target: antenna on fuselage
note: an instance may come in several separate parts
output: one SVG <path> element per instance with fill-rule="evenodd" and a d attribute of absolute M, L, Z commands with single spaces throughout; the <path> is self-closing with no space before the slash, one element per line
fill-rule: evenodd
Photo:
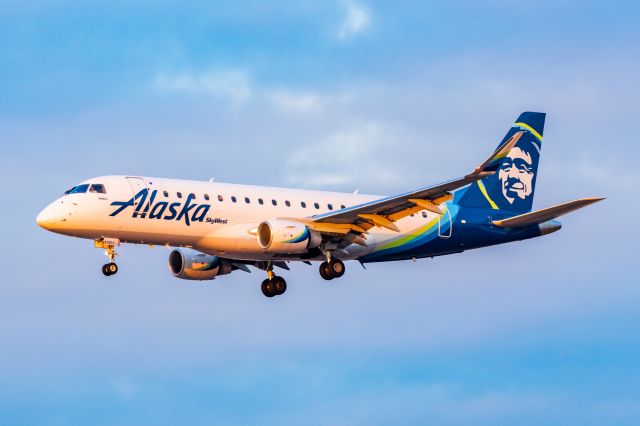
<path fill-rule="evenodd" d="M 209 182 L 213 182 L 215 179 L 216 178 L 212 177 L 209 179 Z"/>

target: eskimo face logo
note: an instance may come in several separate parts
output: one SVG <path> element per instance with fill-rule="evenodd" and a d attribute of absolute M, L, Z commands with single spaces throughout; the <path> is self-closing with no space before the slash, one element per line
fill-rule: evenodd
<path fill-rule="evenodd" d="M 124 202 L 120 201 L 115 201 L 110 204 L 113 206 L 120 206 L 109 216 L 116 216 L 130 207 L 133 207 L 132 218 L 143 218 L 153 219 L 174 220 L 179 221 L 184 220 L 186 225 L 190 226 L 191 222 L 203 222 L 211 206 L 207 204 L 201 204 L 191 203 L 195 197 L 192 193 L 188 196 L 184 205 L 180 202 L 175 202 L 161 201 L 154 203 L 158 190 L 152 191 L 150 197 L 148 189 L 144 188 L 129 200 Z"/>
<path fill-rule="evenodd" d="M 500 180 L 502 192 L 505 199 L 512 205 L 516 199 L 523 200 L 530 196 L 533 191 L 533 184 L 534 180 L 533 165 L 534 160 L 531 153 L 526 151 L 521 148 L 516 146 L 510 150 L 500 167 L 498 173 L 498 179 Z"/>

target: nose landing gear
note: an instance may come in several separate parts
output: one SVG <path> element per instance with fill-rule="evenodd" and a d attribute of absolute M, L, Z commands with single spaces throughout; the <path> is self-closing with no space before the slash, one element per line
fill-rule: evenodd
<path fill-rule="evenodd" d="M 110 262 L 102 266 L 102 271 L 105 276 L 110 276 L 116 274 L 118 271 L 118 267 L 115 261 L 115 256 L 119 255 L 115 251 L 115 247 L 119 246 L 120 242 L 118 239 L 114 239 L 104 238 L 105 239 L 95 241 L 93 245 L 97 248 L 101 248 L 106 249 L 105 253 L 109 258 Z"/>
<path fill-rule="evenodd" d="M 102 266 L 102 271 L 105 276 L 109 276 L 114 274 L 117 273 L 118 269 L 117 265 L 115 263 L 111 262 Z"/>

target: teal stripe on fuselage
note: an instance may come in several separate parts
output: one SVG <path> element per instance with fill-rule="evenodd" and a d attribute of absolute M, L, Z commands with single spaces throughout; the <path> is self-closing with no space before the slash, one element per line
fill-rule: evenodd
<path fill-rule="evenodd" d="M 455 221 L 459 210 L 459 206 L 452 204 L 447 204 L 446 207 L 448 214 L 446 212 L 444 217 L 446 222 L 435 221 L 432 225 L 413 238 L 399 246 L 375 251 L 364 257 L 363 260 L 402 254 L 412 252 L 417 248 L 427 245 L 432 241 L 437 240 L 443 240 L 437 234 L 448 235 L 451 228 L 451 223 Z M 388 245 L 389 243 L 384 244 Z M 411 256 L 406 257 L 410 258 Z M 403 238 L 407 237 L 399 237 Z"/>

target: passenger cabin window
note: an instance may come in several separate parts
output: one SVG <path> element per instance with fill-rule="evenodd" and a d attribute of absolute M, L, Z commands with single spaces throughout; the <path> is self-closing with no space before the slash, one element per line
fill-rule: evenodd
<path fill-rule="evenodd" d="M 301 207 L 304 208 L 306 208 L 306 204 L 303 200 L 301 203 Z"/>
<path fill-rule="evenodd" d="M 89 187 L 89 184 L 81 184 L 83 185 L 79 185 L 72 188 L 66 192 L 64 193 L 67 194 L 82 193 L 86 193 Z"/>
<path fill-rule="evenodd" d="M 341 209 L 345 209 L 346 208 L 345 205 L 341 205 L 341 207 L 340 205 Z"/>
<path fill-rule="evenodd" d="M 262 204 L 263 206 L 264 202 L 262 198 L 260 198 L 259 197 L 258 202 L 261 206 Z"/>
<path fill-rule="evenodd" d="M 167 191 L 163 191 L 163 194 L 165 198 L 169 196 L 169 193 Z"/>
<path fill-rule="evenodd" d="M 314 203 L 314 207 L 317 209 L 319 209 L 319 205 L 316 201 L 316 203 Z"/>
<path fill-rule="evenodd" d="M 192 193 L 188 195 L 194 199 L 196 198 L 196 197 L 194 193 Z"/>
<path fill-rule="evenodd" d="M 231 201 L 234 203 L 236 203 L 237 200 L 235 196 L 231 196 Z"/>
<path fill-rule="evenodd" d="M 219 202 L 223 202 L 223 197 L 222 195 L 218 195 L 217 198 Z"/>
<path fill-rule="evenodd" d="M 427 218 L 427 213 L 424 211 L 422 211 L 422 216 L 423 218 Z"/>
<path fill-rule="evenodd" d="M 249 197 L 245 197 L 245 199 L 244 199 L 246 204 L 249 204 L 250 202 L 250 201 Z"/>
<path fill-rule="evenodd" d="M 177 196 L 178 198 L 182 198 L 182 193 L 181 192 L 177 192 Z"/>
<path fill-rule="evenodd" d="M 204 194 L 204 199 L 208 201 L 210 198 L 208 194 Z"/>
<path fill-rule="evenodd" d="M 285 204 L 288 208 L 289 207 L 291 206 L 290 202 L 287 200 L 286 199 Z"/>
<path fill-rule="evenodd" d="M 89 192 L 96 193 L 105 194 L 106 192 L 104 185 L 100 184 L 92 184 L 89 189 Z"/>
<path fill-rule="evenodd" d="M 277 201 L 274 199 L 272 199 L 272 204 L 275 206 L 277 206 Z"/>
<path fill-rule="evenodd" d="M 332 204 L 329 204 L 327 205 L 329 210 L 333 210 L 333 208 Z"/>

